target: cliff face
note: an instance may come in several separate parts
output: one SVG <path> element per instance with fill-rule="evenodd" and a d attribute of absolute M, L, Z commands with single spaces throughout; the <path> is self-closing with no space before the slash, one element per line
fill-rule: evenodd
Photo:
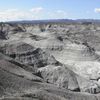
<path fill-rule="evenodd" d="M 0 57 L 0 72 L 1 70 L 0 81 L 1 87 L 0 95 L 3 96 L 4 94 L 8 96 L 8 92 L 10 89 L 10 95 L 14 96 L 13 94 L 19 95 L 20 98 L 24 98 L 29 96 L 33 98 L 44 100 L 49 100 L 51 98 L 54 100 L 80 100 L 84 98 L 87 100 L 99 100 L 99 96 L 97 95 L 84 94 L 83 92 L 87 92 L 94 94 L 100 93 L 100 66 L 100 30 L 100 25 L 91 23 L 90 24 L 76 23 L 64 23 L 32 24 L 19 24 L 5 23 L 1 23 L 0 26 L 0 53 L 2 53 Z M 17 94 L 15 94 L 21 91 L 21 95 Z M 77 92 L 81 92 L 83 93 L 75 93 Z M 15 84 L 15 87 L 12 86 Z M 63 96 L 66 95 L 67 93 L 67 96 Z M 36 97 L 32 96 L 35 95 Z M 7 83 L 6 81 L 7 78 Z"/>

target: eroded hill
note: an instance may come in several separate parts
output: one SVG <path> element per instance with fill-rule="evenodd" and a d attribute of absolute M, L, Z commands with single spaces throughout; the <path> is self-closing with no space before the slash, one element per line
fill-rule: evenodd
<path fill-rule="evenodd" d="M 9 23 L 1 23 L 0 26 L 0 82 L 0 89 L 1 87 L 0 93 L 2 100 L 10 99 L 14 100 L 17 98 L 23 100 L 32 100 L 30 99 L 43 100 L 83 100 L 83 98 L 86 100 L 98 100 L 100 99 L 99 95 L 100 91 L 100 24 L 92 23 L 82 23 L 77 22 L 73 23 L 54 23 L 28 24 L 30 23 L 25 24 L 15 23 L 17 24 Z M 4 95 L 4 99 L 3 98 Z"/>

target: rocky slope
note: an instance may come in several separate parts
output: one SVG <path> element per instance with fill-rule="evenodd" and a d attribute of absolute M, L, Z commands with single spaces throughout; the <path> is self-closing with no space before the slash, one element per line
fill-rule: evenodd
<path fill-rule="evenodd" d="M 86 98 L 84 99 L 87 100 L 98 100 L 96 99 L 100 97 L 97 95 L 93 95 L 80 93 L 76 93 L 69 91 L 66 89 L 60 87 L 59 89 L 56 85 L 55 85 L 48 83 L 44 82 L 42 79 L 35 75 L 23 69 L 19 66 L 15 64 L 9 60 L 10 58 L 2 54 L 0 54 L 0 94 L 1 100 L 52 100 L 50 99 L 55 100 L 78 100 Z M 76 79 L 73 79 L 74 75 L 72 78 L 72 81 Z M 75 82 L 76 84 L 76 88 L 77 86 L 77 82 Z M 75 85 L 73 83 L 73 82 L 71 84 Z M 72 73 L 67 74 L 69 75 Z M 70 75 L 69 79 L 71 77 Z M 67 77 L 66 79 L 68 80 Z"/>
<path fill-rule="evenodd" d="M 95 94 L 99 94 L 100 92 L 100 36 L 100 24 L 92 23 L 82 23 L 76 22 L 74 23 L 54 23 L 28 24 L 12 23 L 0 23 L 0 53 L 1 51 L 0 58 L 0 79 L 1 89 L 0 93 L 1 97 L 5 96 L 3 100 L 10 99 L 14 100 L 17 98 L 23 100 L 32 100 L 30 99 L 43 100 L 83 100 L 83 98 L 86 100 L 98 100 L 100 99 L 99 95 L 93 95 Z M 77 92 L 81 92 L 82 93 L 77 93 Z M 87 93 L 92 93 L 92 96 L 91 94 Z"/>
<path fill-rule="evenodd" d="M 40 48 L 36 48 L 26 43 L 20 42 L 14 42 L 12 43 L 8 43 L 1 47 L 1 52 L 4 54 L 9 56 L 10 57 L 11 57 L 16 60 L 26 65 L 28 65 L 32 66 L 36 68 L 43 67 L 47 65 L 51 65 L 55 64 L 53 65 L 61 64 L 57 61 L 56 60 L 53 56 L 48 53 L 44 51 Z"/>

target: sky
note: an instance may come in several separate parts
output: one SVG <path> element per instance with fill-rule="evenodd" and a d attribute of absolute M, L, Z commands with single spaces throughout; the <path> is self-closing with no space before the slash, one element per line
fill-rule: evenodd
<path fill-rule="evenodd" d="M 6 21 L 23 20 L 37 20 L 54 19 L 100 19 L 100 0 L 0 0 L 0 21 Z"/>

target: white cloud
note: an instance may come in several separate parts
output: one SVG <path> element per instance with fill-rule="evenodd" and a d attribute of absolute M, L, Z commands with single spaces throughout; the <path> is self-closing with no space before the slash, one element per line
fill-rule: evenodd
<path fill-rule="evenodd" d="M 25 18 L 29 18 L 30 14 L 30 13 L 17 10 L 16 8 L 16 10 L 10 9 L 6 9 L 8 10 L 0 11 L 0 21 L 5 21 L 16 20 L 20 20 Z"/>
<path fill-rule="evenodd" d="M 0 10 L 0 21 L 7 21 L 22 20 L 32 20 L 47 19 L 59 19 L 62 18 L 60 19 L 67 18 L 68 18 L 68 13 L 66 11 L 60 10 L 52 11 L 50 12 L 45 10 L 44 8 L 40 7 L 35 7 L 30 10 L 24 11 L 17 9 L 12 9 Z"/>
<path fill-rule="evenodd" d="M 48 12 L 48 16 L 49 14 L 50 18 L 55 19 L 59 19 L 62 18 L 60 19 L 67 18 L 68 14 L 68 13 L 62 10 L 58 10 L 53 12 Z"/>
<path fill-rule="evenodd" d="M 44 9 L 41 7 L 35 7 L 29 10 L 34 13 L 39 13 L 43 11 Z"/>
<path fill-rule="evenodd" d="M 94 12 L 99 13 L 100 13 L 100 8 L 96 8 L 95 7 Z"/>
<path fill-rule="evenodd" d="M 42 16 L 42 12 L 40 12 L 44 10 L 43 9 L 42 7 L 38 7 L 30 10 L 33 10 L 31 12 L 29 11 L 23 11 L 16 9 L 9 9 L 0 11 L 0 21 L 7 21 L 20 20 L 31 20 L 40 19 Z"/>
<path fill-rule="evenodd" d="M 62 10 L 57 10 L 56 13 L 65 14 L 66 14 L 66 12 Z"/>

